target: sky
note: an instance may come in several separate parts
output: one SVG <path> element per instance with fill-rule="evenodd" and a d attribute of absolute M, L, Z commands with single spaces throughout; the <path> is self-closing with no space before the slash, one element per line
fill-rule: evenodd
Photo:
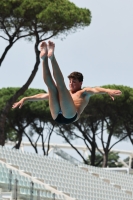
<path fill-rule="evenodd" d="M 55 55 L 65 79 L 66 85 L 68 85 L 68 80 L 67 76 L 73 71 L 83 72 L 84 78 L 83 86 L 90 86 L 90 87 L 107 85 L 110 84 L 123 85 L 133 87 L 133 17 L 133 1 L 131 0 L 70 0 L 80 7 L 86 8 L 90 9 L 92 16 L 92 20 L 90 25 L 82 30 L 77 29 L 77 31 L 66 36 L 63 41 L 59 38 L 50 39 L 55 43 Z M 14 45 L 8 53 L 0 69 L 0 88 L 7 87 L 21 87 L 27 80 L 30 75 L 34 65 L 35 60 L 34 49 L 34 43 L 28 42 L 22 39 Z M 40 63 L 39 69 L 35 78 L 29 88 L 37 88 L 47 90 L 47 88 L 42 79 L 42 68 Z M 6 45 L 6 42 L 0 38 L 0 53 L 1 55 Z M 129 144 L 124 142 L 125 149 L 129 149 Z"/>

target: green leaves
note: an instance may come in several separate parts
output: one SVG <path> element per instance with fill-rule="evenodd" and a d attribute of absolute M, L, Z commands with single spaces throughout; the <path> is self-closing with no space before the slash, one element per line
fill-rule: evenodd
<path fill-rule="evenodd" d="M 30 127 L 37 123 L 39 121 L 40 121 L 44 124 L 53 120 L 51 116 L 49 108 L 48 101 L 37 101 L 39 102 L 34 101 L 32 102 L 26 102 L 21 109 L 17 108 L 15 109 L 11 109 L 9 113 L 8 114 L 6 121 L 5 131 L 7 138 L 8 139 L 13 141 L 17 140 L 20 135 L 23 134 L 26 127 L 30 126 Z M 5 105 L 10 97 L 16 93 L 19 88 L 4 88 L 0 90 L 0 112 Z M 31 96 L 40 93 L 45 93 L 45 91 L 38 89 L 28 89 L 24 94 L 24 95 L 19 98 L 19 100 L 25 96 Z"/>
<path fill-rule="evenodd" d="M 119 162 L 120 156 L 119 157 L 118 153 L 110 152 L 108 156 L 108 167 L 122 167 L 123 165 L 123 164 Z M 99 153 L 96 153 L 95 166 L 100 167 L 102 167 L 103 157 L 104 156 Z M 91 156 L 89 156 L 88 160 L 87 158 L 88 165 L 91 165 L 90 159 L 91 161 Z"/>
<path fill-rule="evenodd" d="M 12 119 L 17 117 L 22 116 L 23 120 L 27 118 L 27 117 L 32 118 L 33 116 L 37 118 L 41 117 L 41 118 L 45 119 L 46 115 L 49 116 L 50 116 L 50 112 L 49 108 L 48 101 L 37 101 L 39 102 L 33 101 L 35 102 L 26 102 L 21 109 L 17 108 L 18 109 L 12 109 L 9 113 L 9 117 L 12 118 Z M 10 98 L 13 94 L 14 95 L 19 88 L 4 88 L 0 90 L 0 111 L 4 107 L 6 103 Z M 45 93 L 45 91 L 38 89 L 28 89 L 18 100 L 18 101 L 25 96 L 31 96 L 40 93 Z"/>
<path fill-rule="evenodd" d="M 41 1 L 35 0 L 12 0 L 8 1 L 2 0 L 0 3 L 0 15 L 1 20 L 5 20 L 6 17 L 8 21 L 11 21 L 17 25 L 19 22 L 18 20 L 22 21 L 21 22 L 21 27 L 22 27 L 29 32 L 29 31 L 37 29 L 43 33 L 47 33 L 50 31 L 59 33 L 60 32 L 70 30 L 70 29 L 84 27 L 89 25 L 91 21 L 91 14 L 89 10 L 88 9 L 78 8 L 75 4 L 70 2 L 66 0 L 52 0 L 54 1 L 48 0 L 39 0 Z M 10 25 L 11 26 L 9 22 L 7 29 Z"/>

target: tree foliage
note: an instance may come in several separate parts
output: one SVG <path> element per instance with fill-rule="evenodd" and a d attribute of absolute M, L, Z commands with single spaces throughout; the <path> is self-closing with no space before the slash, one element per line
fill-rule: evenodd
<path fill-rule="evenodd" d="M 6 134 L 6 140 L 8 140 L 16 142 L 15 148 L 19 148 L 21 144 L 23 136 L 26 136 L 31 143 L 31 144 L 34 148 L 36 153 L 37 153 L 37 143 L 39 138 L 41 138 L 44 154 L 46 154 L 46 152 L 44 146 L 44 140 L 46 136 L 46 134 L 49 139 L 49 143 L 52 132 L 51 131 L 54 126 L 52 123 L 52 119 L 49 108 L 48 101 L 41 101 L 37 102 L 33 101 L 34 102 L 26 102 L 24 106 L 20 109 L 12 109 L 9 113 L 6 122 L 6 130 L 5 128 Z M 0 111 L 10 96 L 14 94 L 18 88 L 4 88 L 0 90 L 0 97 L 1 95 L 0 102 Z M 45 92 L 45 91 L 38 89 L 28 89 L 24 94 L 24 96 L 31 96 L 35 94 Z M 36 134 L 36 142 L 33 142 L 32 137 L 35 136 Z M 23 96 L 19 97 L 22 98 Z M 47 153 L 48 155 L 48 150 Z"/>
<path fill-rule="evenodd" d="M 106 167 L 116 167 L 114 168 L 119 167 L 123 167 L 123 164 L 119 161 L 120 157 L 118 154 L 119 153 L 109 152 L 108 159 L 108 166 Z M 101 153 L 96 153 L 96 157 L 95 162 L 96 162 L 96 166 L 101 167 L 103 166 L 103 155 L 99 154 Z M 88 165 L 91 165 L 91 156 L 89 156 L 87 162 L 88 160 Z"/>
<path fill-rule="evenodd" d="M 38 36 L 39 42 L 60 34 L 63 33 L 67 34 L 72 31 L 76 31 L 77 28 L 83 28 L 89 25 L 91 21 L 91 13 L 89 9 L 77 7 L 74 3 L 72 3 L 67 0 L 39 0 L 41 1 L 35 0 L 10 0 L 8 1 L 4 0 L 0 0 L 0 29 L 1 33 L 0 37 L 9 42 L 3 53 L 0 60 L 0 65 L 1 65 L 8 51 L 16 41 L 22 38 L 31 39 Z"/>

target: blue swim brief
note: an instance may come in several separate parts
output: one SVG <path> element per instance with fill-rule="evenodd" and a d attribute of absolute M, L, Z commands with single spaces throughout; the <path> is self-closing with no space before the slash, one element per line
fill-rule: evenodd
<path fill-rule="evenodd" d="M 77 112 L 74 117 L 70 118 L 65 118 L 62 113 L 63 112 L 59 112 L 59 113 L 56 119 L 55 120 L 57 123 L 62 124 L 69 124 L 75 121 L 77 117 Z"/>

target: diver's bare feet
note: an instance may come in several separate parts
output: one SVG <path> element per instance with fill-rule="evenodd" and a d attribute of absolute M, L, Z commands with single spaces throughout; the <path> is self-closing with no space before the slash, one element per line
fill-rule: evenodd
<path fill-rule="evenodd" d="M 47 56 L 48 50 L 47 51 L 47 46 L 46 42 L 43 41 L 40 46 L 40 58 L 44 60 Z"/>
<path fill-rule="evenodd" d="M 48 58 L 52 59 L 54 56 L 54 52 L 55 44 L 53 42 L 49 41 L 48 42 Z"/>

